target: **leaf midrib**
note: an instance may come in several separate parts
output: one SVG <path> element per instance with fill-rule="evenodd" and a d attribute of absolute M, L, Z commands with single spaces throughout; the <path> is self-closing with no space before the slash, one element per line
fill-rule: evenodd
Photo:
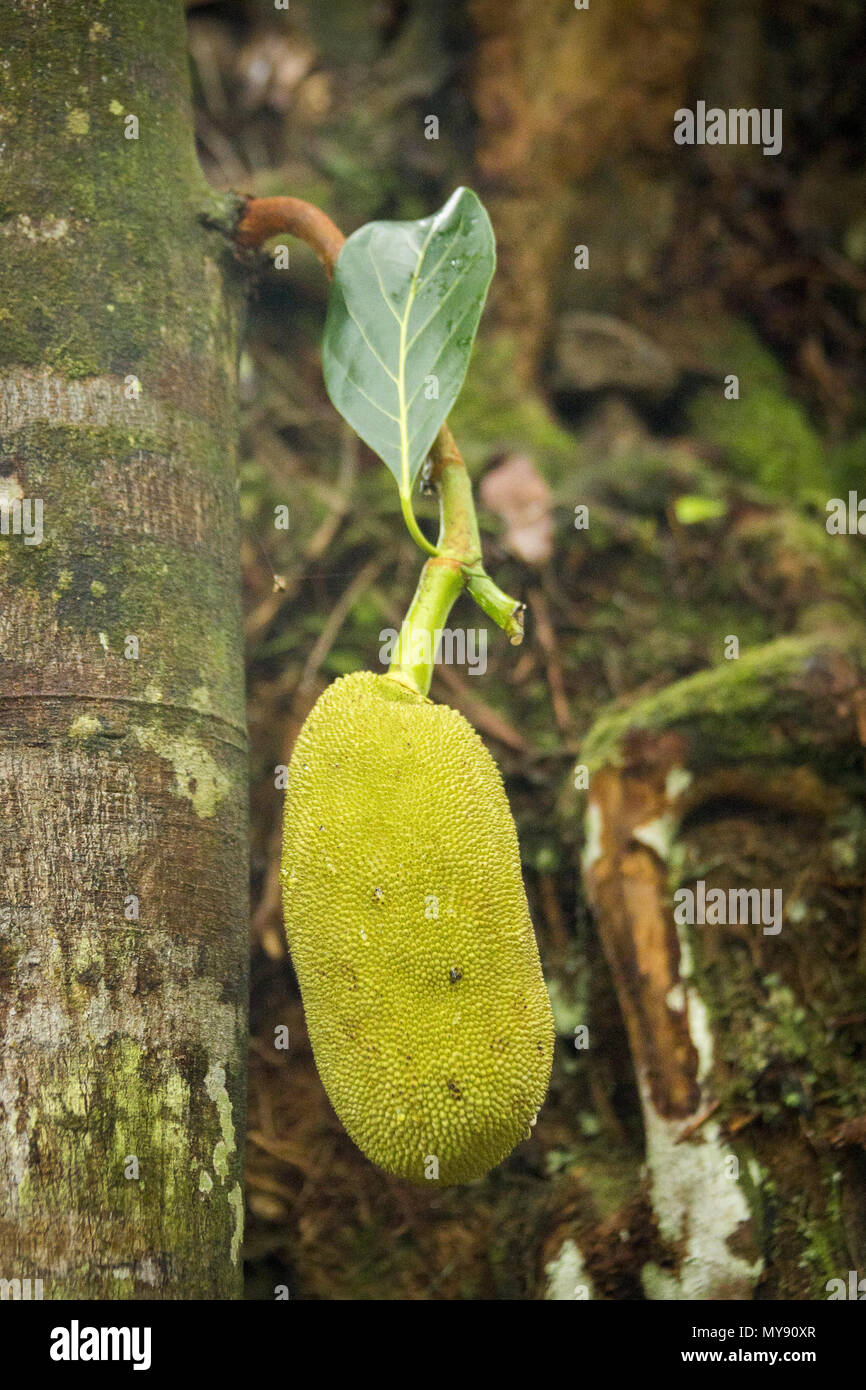
<path fill-rule="evenodd" d="M 397 380 L 401 467 L 400 493 L 407 498 L 411 493 L 410 468 L 410 437 L 408 427 L 408 412 L 405 375 L 408 352 L 406 340 L 411 312 L 419 290 L 420 274 L 429 245 L 439 226 L 439 215 L 433 218 L 425 239 L 418 251 L 416 265 L 412 275 L 403 314 L 398 315 L 386 295 L 382 281 L 370 247 L 368 252 L 374 268 L 382 297 L 400 327 Z M 427 278 L 431 278 L 446 258 L 462 231 L 462 219 L 458 218 L 457 229 L 439 261 Z M 436 316 L 436 310 L 428 322 Z M 416 333 L 413 343 L 418 340 Z"/>
<path fill-rule="evenodd" d="M 405 400 L 406 338 L 409 318 L 417 291 L 418 281 L 425 254 L 436 228 L 437 219 L 434 218 L 421 249 L 410 285 L 407 301 L 400 325 L 400 340 L 398 364 L 398 410 L 400 422 L 401 462 L 401 480 L 400 489 L 403 496 L 408 497 L 411 493 L 409 455 L 408 417 Z"/>

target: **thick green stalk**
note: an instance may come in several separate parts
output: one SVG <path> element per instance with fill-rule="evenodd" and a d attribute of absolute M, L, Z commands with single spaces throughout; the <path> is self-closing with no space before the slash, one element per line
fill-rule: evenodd
<path fill-rule="evenodd" d="M 415 593 L 400 630 L 397 649 L 388 675 L 426 696 L 430 687 L 435 661 L 438 635 L 446 625 L 451 609 L 464 586 L 464 578 L 459 561 L 440 556 L 431 558 L 424 566 Z"/>
<path fill-rule="evenodd" d="M 523 634 L 523 605 L 502 591 L 483 569 L 481 543 L 469 474 L 448 426 L 444 424 L 433 446 L 430 482 L 438 492 L 440 508 L 440 530 L 437 555 L 426 562 L 414 596 L 401 628 L 397 650 L 388 674 L 424 695 L 428 693 L 435 663 L 437 639 L 461 590 L 465 587 L 486 614 L 506 631 L 514 645 L 521 643 Z"/>

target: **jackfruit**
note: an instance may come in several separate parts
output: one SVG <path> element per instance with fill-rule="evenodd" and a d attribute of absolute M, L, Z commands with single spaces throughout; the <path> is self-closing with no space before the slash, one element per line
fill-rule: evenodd
<path fill-rule="evenodd" d="M 528 1133 L 546 1093 L 552 1065 L 553 1022 L 522 881 L 516 830 L 496 765 L 476 732 L 457 711 L 427 700 L 388 676 L 361 671 L 337 680 L 321 695 L 298 736 L 289 767 L 281 876 L 288 943 L 299 982 L 314 1058 L 326 1092 L 351 1138 L 373 1163 L 409 1181 L 456 1184 L 480 1177 L 504 1159 Z"/>

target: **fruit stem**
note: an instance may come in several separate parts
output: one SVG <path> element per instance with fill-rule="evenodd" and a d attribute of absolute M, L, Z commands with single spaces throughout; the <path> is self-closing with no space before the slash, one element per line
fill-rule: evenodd
<path fill-rule="evenodd" d="M 458 559 L 441 555 L 429 558 L 423 567 L 414 596 L 401 626 L 394 658 L 387 674 L 425 697 L 429 692 L 441 634 L 446 624 L 452 607 L 464 586 L 462 567 Z"/>
<path fill-rule="evenodd" d="M 439 553 L 425 563 L 415 593 L 400 630 L 397 649 L 388 674 L 426 697 L 430 687 L 441 633 L 461 589 L 466 588 L 485 613 L 506 631 L 513 645 L 522 642 L 524 605 L 502 591 L 487 574 L 482 564 L 480 536 L 469 474 L 449 427 L 444 423 L 431 450 L 429 470 L 424 481 L 438 492 L 440 508 Z"/>
<path fill-rule="evenodd" d="M 481 542 L 469 473 L 446 421 L 441 428 L 431 451 L 430 483 L 439 491 L 441 526 L 438 548 L 441 554 L 459 558 L 463 567 L 465 587 L 484 612 L 505 631 L 514 646 L 522 642 L 525 605 L 504 592 L 488 575 L 483 565 Z"/>

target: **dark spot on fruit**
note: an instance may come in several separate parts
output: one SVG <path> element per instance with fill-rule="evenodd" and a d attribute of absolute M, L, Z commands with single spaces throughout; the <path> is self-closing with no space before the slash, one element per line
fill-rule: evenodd
<path fill-rule="evenodd" d="M 346 963 L 342 962 L 335 965 L 334 972 L 335 977 L 341 980 L 346 986 L 350 993 L 358 990 L 358 983 L 357 974 L 354 968 Z"/>
<path fill-rule="evenodd" d="M 454 1080 L 449 1078 L 446 1083 L 449 1091 L 454 1098 L 461 1098 L 462 1092 L 460 1088 Z"/>
<path fill-rule="evenodd" d="M 457 983 L 462 977 L 462 971 L 456 968 L 451 968 L 449 972 L 449 977 L 452 984 Z"/>

